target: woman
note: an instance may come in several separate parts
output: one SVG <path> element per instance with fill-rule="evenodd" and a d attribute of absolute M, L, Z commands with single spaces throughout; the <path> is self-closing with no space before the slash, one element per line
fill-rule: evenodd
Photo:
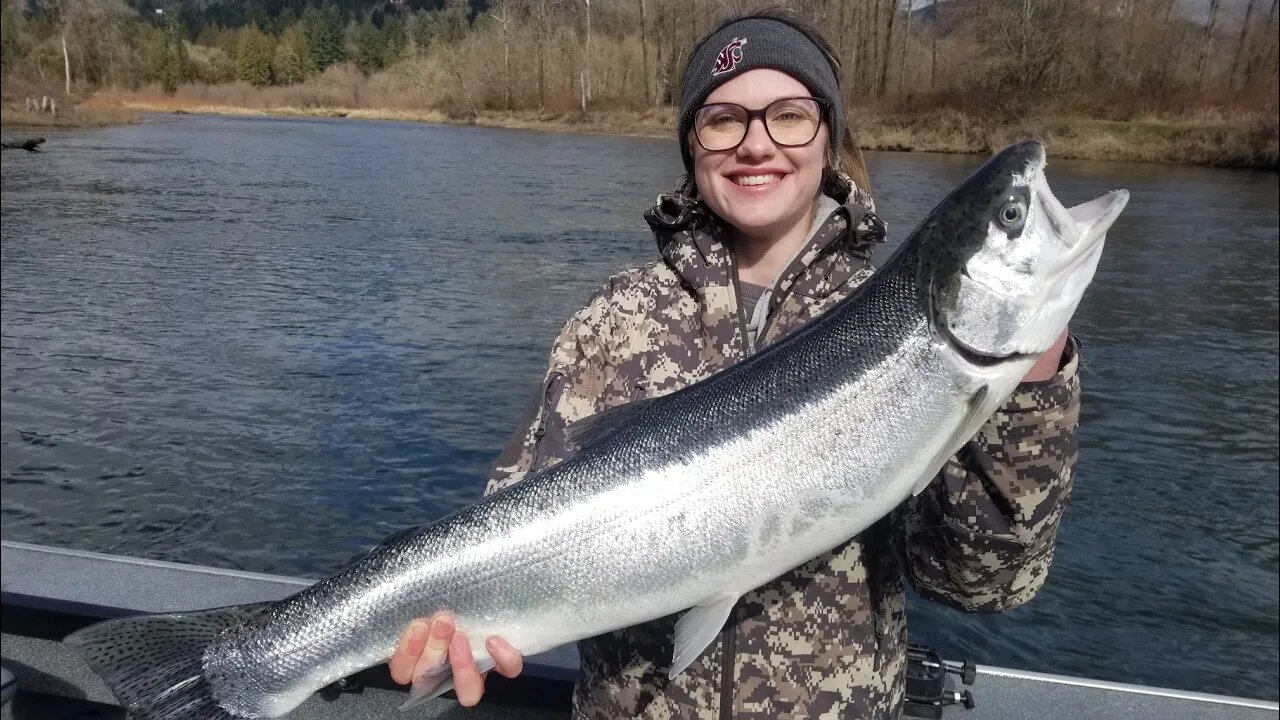
<path fill-rule="evenodd" d="M 646 213 L 663 258 L 612 277 L 565 325 L 554 345 L 540 401 L 502 455 L 485 491 L 494 492 L 565 458 L 565 427 L 608 408 L 677 390 L 740 360 L 802 326 L 848 295 L 870 275 L 869 248 L 883 238 L 884 226 L 874 214 L 863 167 L 840 103 L 837 59 L 817 31 L 788 15 L 765 13 L 725 22 L 695 48 L 685 69 L 678 135 L 689 178 L 680 192 L 664 196 Z M 687 670 L 668 680 L 674 616 L 581 642 L 582 671 L 574 698 L 574 717 L 896 717 L 901 711 L 905 678 L 905 581 L 926 597 L 972 612 L 1000 612 L 1028 601 L 1044 581 L 1074 470 L 1078 393 L 1075 352 L 1065 333 L 1012 396 L 926 490 L 858 537 L 744 596 L 718 639 Z M 472 706 L 483 693 L 483 677 L 472 660 L 469 641 L 446 616 L 413 623 L 390 663 L 392 675 L 402 683 L 451 667 L 459 702 Z M 500 638 L 486 638 L 487 649 L 505 676 L 521 671 L 520 653 Z"/>

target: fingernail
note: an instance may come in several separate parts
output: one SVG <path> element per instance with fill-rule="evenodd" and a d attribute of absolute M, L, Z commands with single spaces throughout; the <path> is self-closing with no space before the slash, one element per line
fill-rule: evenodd
<path fill-rule="evenodd" d="M 456 631 L 453 636 L 452 643 L 456 643 L 457 647 L 451 649 L 460 654 L 465 652 L 468 655 L 470 655 L 470 646 L 466 636 L 462 631 Z"/>

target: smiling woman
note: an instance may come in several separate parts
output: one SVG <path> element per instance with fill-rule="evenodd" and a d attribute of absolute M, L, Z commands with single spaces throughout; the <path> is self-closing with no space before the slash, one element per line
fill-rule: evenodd
<path fill-rule="evenodd" d="M 871 248 L 886 237 L 842 105 L 838 63 L 819 31 L 790 14 L 770 10 L 724 21 L 695 46 L 685 67 L 677 136 L 688 175 L 675 192 L 661 196 L 646 216 L 663 257 L 615 275 L 565 324 L 553 347 L 541 393 L 496 463 L 485 493 L 496 492 L 561 461 L 572 453 L 573 425 L 601 412 L 687 387 L 800 329 L 850 295 L 872 275 Z M 905 682 L 907 582 L 925 597 L 971 612 L 999 612 L 1027 602 L 1043 585 L 1074 472 L 1079 393 L 1074 345 L 1064 332 L 981 429 L 920 493 L 856 538 L 743 595 L 725 609 L 728 618 L 688 667 L 672 667 L 674 616 L 581 641 L 582 668 L 574 699 L 575 717 L 896 717 L 901 711 Z M 389 664 L 393 678 L 413 685 L 413 703 L 452 686 L 465 706 L 480 701 L 486 669 L 519 675 L 522 649 L 496 637 L 474 639 L 449 615 L 415 621 L 406 629 Z"/>

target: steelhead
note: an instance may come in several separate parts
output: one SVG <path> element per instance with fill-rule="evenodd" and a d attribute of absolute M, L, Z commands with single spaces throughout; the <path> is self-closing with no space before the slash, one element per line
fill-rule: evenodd
<path fill-rule="evenodd" d="M 280 602 L 112 620 L 82 629 L 67 638 L 138 720 L 198 720 L 283 717 L 318 688 L 389 659 L 409 621 L 445 610 L 453 612 L 481 667 L 492 667 L 482 638 L 499 634 L 526 654 L 683 611 L 672 641 L 672 677 L 693 661 L 721 629 L 738 597 L 858 534 L 928 483 L 952 454 L 979 429 L 1062 332 L 1095 272 L 1106 232 L 1128 201 L 1122 189 L 1068 210 L 1057 201 L 1044 178 L 1044 148 L 1026 141 L 994 156 L 942 201 L 871 280 L 814 322 L 741 363 L 664 397 L 637 402 L 593 417 L 569 431 L 577 450 L 567 460 L 432 524 L 398 533 L 340 572 Z M 414 688 L 409 705 L 444 691 L 451 683 L 443 676 Z"/>

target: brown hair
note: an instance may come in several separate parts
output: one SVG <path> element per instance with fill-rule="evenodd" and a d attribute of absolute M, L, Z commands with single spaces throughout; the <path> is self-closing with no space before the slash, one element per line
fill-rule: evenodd
<path fill-rule="evenodd" d="M 860 149 L 854 138 L 852 115 L 846 107 L 846 119 L 843 137 L 839 139 L 839 154 L 835 154 L 828 148 L 825 154 L 825 164 L 820 190 L 842 202 L 849 192 L 844 176 L 860 189 L 870 195 L 871 189 L 870 178 Z M 695 50 L 707 39 L 728 25 L 747 17 L 759 17 L 771 19 L 788 24 L 803 34 L 818 47 L 832 67 L 838 85 L 843 86 L 841 63 L 832 45 L 815 25 L 791 10 L 777 5 L 771 5 L 756 9 L 732 13 L 726 16 L 695 45 L 685 60 L 682 75 L 687 72 Z M 687 195 L 696 194 L 696 184 L 690 175 L 682 185 Z M 684 138 L 681 142 L 689 142 L 689 138 Z"/>

